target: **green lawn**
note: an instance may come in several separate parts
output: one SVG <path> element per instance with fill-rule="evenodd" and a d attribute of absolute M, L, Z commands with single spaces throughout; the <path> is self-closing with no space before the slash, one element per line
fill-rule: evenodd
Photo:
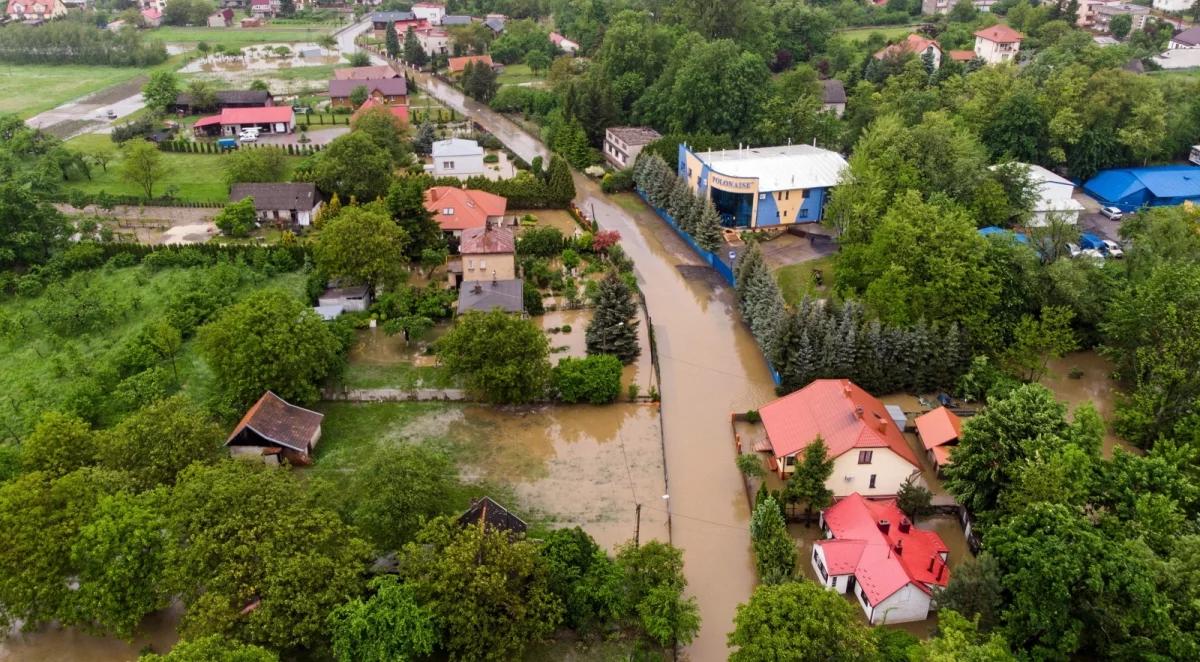
<path fill-rule="evenodd" d="M 459 382 L 446 368 L 439 366 L 416 366 L 406 363 L 386 365 L 351 362 L 347 368 L 340 382 L 344 388 L 354 389 L 397 388 L 456 388 L 460 386 Z"/>
<path fill-rule="evenodd" d="M 167 173 L 163 180 L 155 186 L 154 195 L 159 196 L 172 186 L 177 187 L 176 197 L 191 202 L 225 202 L 228 198 L 228 191 L 224 180 L 223 155 L 162 152 L 162 157 Z M 122 161 L 119 155 L 108 165 L 107 172 L 93 167 L 91 180 L 77 180 L 64 183 L 67 188 L 80 190 L 87 193 L 98 193 L 102 191 L 115 195 L 141 196 L 143 192 L 138 185 L 123 180 L 120 174 Z M 68 141 L 69 146 L 86 151 L 104 145 L 112 145 L 109 136 L 100 134 L 87 134 Z M 293 166 L 301 161 L 303 157 L 286 157 Z"/>
<path fill-rule="evenodd" d="M 275 26 L 269 25 L 263 28 L 242 28 L 238 27 L 224 28 L 164 26 L 151 31 L 148 35 L 168 43 L 195 44 L 203 41 L 214 47 L 220 44 L 227 49 L 237 48 L 266 43 L 283 43 L 316 42 L 322 35 L 332 33 L 340 24 L 287 24 Z"/>
<path fill-rule="evenodd" d="M 96 91 L 131 80 L 148 72 L 144 69 L 129 67 L 84 66 L 66 65 L 10 65 L 0 65 L 0 113 L 17 113 L 26 118 Z"/>
<path fill-rule="evenodd" d="M 505 65 L 504 70 L 498 75 L 497 82 L 501 85 L 511 85 L 544 80 L 545 73 L 534 74 L 531 70 L 529 66 L 522 64 L 513 64 L 511 65 Z"/>
<path fill-rule="evenodd" d="M 835 283 L 834 260 L 833 256 L 827 256 L 819 259 L 790 265 L 778 269 L 775 273 L 776 279 L 788 304 L 795 305 L 807 294 L 812 297 L 826 297 L 831 296 Z M 823 277 L 823 286 L 818 287 L 812 279 L 813 269 L 821 269 Z"/>
<path fill-rule="evenodd" d="M 915 29 L 916 25 L 905 25 L 901 26 L 870 26 L 858 28 L 854 28 L 838 31 L 837 34 L 852 42 L 860 42 L 865 41 L 873 34 L 877 33 L 883 35 L 885 39 L 891 40 L 903 37 L 910 33 Z"/>

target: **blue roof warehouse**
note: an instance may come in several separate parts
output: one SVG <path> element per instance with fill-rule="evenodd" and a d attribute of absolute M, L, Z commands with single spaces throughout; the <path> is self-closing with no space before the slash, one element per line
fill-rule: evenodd
<path fill-rule="evenodd" d="M 1136 168 L 1118 169 L 1102 171 L 1084 184 L 1084 191 L 1105 205 L 1118 207 L 1124 211 L 1132 211 L 1144 206 L 1164 206 L 1181 204 L 1187 201 L 1200 202 L 1200 167 L 1189 165 L 1172 165 Z"/>

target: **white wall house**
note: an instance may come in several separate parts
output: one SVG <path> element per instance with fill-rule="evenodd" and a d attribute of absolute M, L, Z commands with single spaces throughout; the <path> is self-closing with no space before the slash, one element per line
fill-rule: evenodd
<path fill-rule="evenodd" d="M 1022 37 L 1020 33 L 1003 24 L 999 24 L 974 32 L 976 39 L 974 48 L 976 56 L 988 64 L 996 64 L 1015 61 L 1019 52 Z"/>
<path fill-rule="evenodd" d="M 485 169 L 483 160 L 484 150 L 476 141 L 461 139 L 450 139 L 434 142 L 432 148 L 433 172 L 434 176 L 454 176 L 465 177 L 483 174 Z"/>
<path fill-rule="evenodd" d="M 450 36 L 445 30 L 438 28 L 424 28 L 415 30 L 415 33 L 419 44 L 426 53 L 431 56 L 438 54 L 448 54 L 450 47 Z"/>
<path fill-rule="evenodd" d="M 1152 5 L 1154 9 L 1165 12 L 1184 12 L 1191 8 L 1194 3 L 1193 0 L 1153 0 Z"/>
<path fill-rule="evenodd" d="M 661 135 L 654 129 L 647 127 L 611 127 L 606 130 L 603 152 L 605 159 L 614 166 L 619 169 L 631 167 L 646 145 L 659 139 Z"/>
<path fill-rule="evenodd" d="M 441 25 L 446 12 L 445 6 L 437 3 L 421 2 L 412 5 L 411 10 L 412 14 L 417 18 L 426 20 L 430 25 Z"/>

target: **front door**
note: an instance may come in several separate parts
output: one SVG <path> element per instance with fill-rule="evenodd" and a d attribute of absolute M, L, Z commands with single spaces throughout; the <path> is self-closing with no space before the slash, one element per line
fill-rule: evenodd
<path fill-rule="evenodd" d="M 846 593 L 853 595 L 856 587 L 856 579 L 854 575 L 850 575 L 848 578 L 847 587 Z"/>

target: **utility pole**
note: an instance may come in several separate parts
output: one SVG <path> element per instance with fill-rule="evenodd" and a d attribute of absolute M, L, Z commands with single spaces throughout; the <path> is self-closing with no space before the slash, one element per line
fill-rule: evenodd
<path fill-rule="evenodd" d="M 635 509 L 635 548 L 639 546 L 640 542 L 640 515 L 642 507 L 642 503 L 637 503 Z"/>

